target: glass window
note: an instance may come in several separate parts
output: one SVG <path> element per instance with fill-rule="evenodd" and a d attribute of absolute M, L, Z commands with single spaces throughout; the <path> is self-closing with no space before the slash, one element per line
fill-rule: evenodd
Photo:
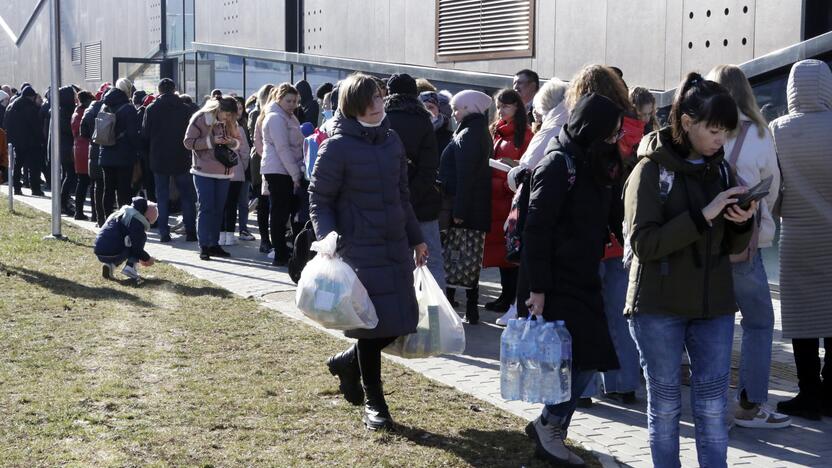
<path fill-rule="evenodd" d="M 184 69 L 184 77 L 182 78 L 184 85 L 183 87 L 184 93 L 190 95 L 195 101 L 199 101 L 199 96 L 197 96 L 197 71 L 196 54 L 191 53 L 183 55 Z"/>
<path fill-rule="evenodd" d="M 193 50 L 193 42 L 195 38 L 195 0 L 185 0 L 184 5 L 184 46 L 186 50 Z"/>
<path fill-rule="evenodd" d="M 245 59 L 245 75 L 246 79 L 245 90 L 245 98 L 257 92 L 262 85 L 269 84 L 278 85 L 279 83 L 292 81 L 291 64 L 254 59 Z"/>
<path fill-rule="evenodd" d="M 213 89 L 220 89 L 224 95 L 233 95 L 240 96 L 244 95 L 243 84 L 243 57 L 209 53 L 199 53 L 197 67 L 197 85 L 198 95 L 194 97 L 200 103 L 204 102 L 204 97 L 210 94 Z"/>
<path fill-rule="evenodd" d="M 161 78 L 161 65 L 157 63 L 130 63 L 120 62 L 118 65 L 118 76 L 129 79 L 133 84 L 136 90 L 144 91 L 149 94 L 155 94 L 157 91 L 157 85 Z"/>
<path fill-rule="evenodd" d="M 166 16 L 165 20 L 167 47 L 169 52 L 181 51 L 184 47 L 183 43 L 184 31 L 184 21 L 183 0 L 166 0 Z"/>
<path fill-rule="evenodd" d="M 354 71 L 321 67 L 306 66 L 305 69 L 306 80 L 310 85 L 314 96 L 318 87 L 328 82 L 334 84 L 350 75 Z M 300 65 L 295 67 L 296 73 L 295 80 L 299 81 L 303 76 L 297 76 L 297 72 L 301 69 Z"/>
<path fill-rule="evenodd" d="M 753 84 L 752 87 L 758 104 L 761 108 L 762 114 L 768 122 L 788 113 L 788 109 L 786 97 L 786 88 L 789 70 L 787 69 L 781 74 L 774 78 L 761 82 Z"/>

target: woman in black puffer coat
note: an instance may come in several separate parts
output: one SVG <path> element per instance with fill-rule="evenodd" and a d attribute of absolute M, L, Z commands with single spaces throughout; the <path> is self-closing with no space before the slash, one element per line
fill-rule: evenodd
<path fill-rule="evenodd" d="M 381 350 L 400 336 L 416 332 L 418 309 L 413 285 L 414 249 L 418 266 L 426 263 L 427 249 L 410 201 L 407 179 L 407 161 L 402 143 L 385 118 L 380 90 L 371 76 L 356 73 L 341 83 L 338 111 L 329 125 L 329 137 L 320 148 L 310 183 L 310 214 L 317 238 L 322 239 L 332 232 L 338 232 L 342 246 L 339 252 L 345 262 L 351 266 L 368 292 L 379 319 L 377 328 L 349 330 L 344 334 L 359 341 L 355 345 L 326 361 L 330 371 L 341 379 L 340 389 L 349 402 L 360 405 L 366 393 L 364 422 L 369 430 L 387 429 L 392 422 L 382 389 L 381 374 Z"/>

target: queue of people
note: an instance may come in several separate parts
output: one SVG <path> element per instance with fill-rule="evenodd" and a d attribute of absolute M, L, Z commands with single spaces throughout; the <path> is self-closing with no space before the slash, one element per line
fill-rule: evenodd
<path fill-rule="evenodd" d="M 678 466 L 682 374 L 689 371 L 698 458 L 702 466 L 725 466 L 730 426 L 777 429 L 791 425 L 791 416 L 817 419 L 832 412 L 832 370 L 819 359 L 820 338 L 829 353 L 832 317 L 824 307 L 822 293 L 832 282 L 824 261 L 832 225 L 826 126 L 832 117 L 832 73 L 826 63 L 809 60 L 795 63 L 789 79 L 789 114 L 768 124 L 740 67 L 719 65 L 705 76 L 690 72 L 679 85 L 665 127 L 658 120 L 655 98 L 645 88 L 628 89 L 618 69 L 602 65 L 585 66 L 569 83 L 554 78 L 543 83 L 532 70 L 520 70 L 509 87 L 491 96 L 475 88 L 452 94 L 403 73 L 385 80 L 359 73 L 313 92 L 308 82 L 267 84 L 246 101 L 215 91 L 197 111 L 168 78 L 161 81 L 152 100 L 135 92 L 128 79 L 102 85 L 97 94 L 62 87 L 57 97 L 75 148 L 61 155 L 64 211 L 81 219 L 89 190 L 94 222 L 141 237 L 148 228 L 157 227 L 161 242 L 172 242 L 169 220 L 174 199 L 183 216 L 185 242 L 198 242 L 203 261 L 232 255 L 222 247 L 257 238 L 248 231 L 248 210 L 256 211 L 261 252 L 278 268 L 290 263 L 293 241 L 309 219 L 317 239 L 338 232 L 340 254 L 366 287 L 380 320 L 376 329 L 347 331 L 358 342 L 326 362 L 347 402 L 362 406 L 365 426 L 378 431 L 393 424 L 381 384 L 381 351 L 398 337 L 415 331 L 418 319 L 412 272 L 415 265 L 426 265 L 455 307 L 457 289 L 465 289 L 465 321 L 472 326 L 480 322 L 479 276 L 482 268 L 500 268 L 500 295 L 483 308 L 501 313 L 498 326 L 520 317 L 564 321 L 573 339 L 572 398 L 547 407 L 526 429 L 542 458 L 574 467 L 584 462 L 563 444 L 574 412 L 601 397 L 633 405 L 643 382 L 646 386 L 649 441 L 655 466 Z M 761 251 L 773 245 L 778 217 L 781 223 L 781 294 L 784 335 L 792 340 L 801 392 L 794 399 L 767 407 L 775 315 Z M 41 164 L 46 146 L 37 93 L 27 84 L 4 110 L 3 125 L 26 171 L 33 194 L 39 194 Z M 139 248 L 126 253 L 97 251 L 110 278 L 115 260 L 128 261 L 127 276 L 153 261 Z M 742 313 L 739 382 L 734 402 L 728 397 L 735 315 Z M 745 203 L 743 194 L 765 179 L 769 193 Z M 19 192 L 22 171 L 15 171 L 13 185 Z M 113 218 L 128 216 L 120 228 Z"/>

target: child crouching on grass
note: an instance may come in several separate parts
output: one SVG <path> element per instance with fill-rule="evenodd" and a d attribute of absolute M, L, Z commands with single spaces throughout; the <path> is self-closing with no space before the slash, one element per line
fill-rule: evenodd
<path fill-rule="evenodd" d="M 134 197 L 130 205 L 122 206 L 119 210 L 111 214 L 95 239 L 94 252 L 102 264 L 102 276 L 106 279 L 112 279 L 114 270 L 117 266 L 126 261 L 121 273 L 133 280 L 139 280 L 137 262 L 144 266 L 150 266 L 154 264 L 154 260 L 144 249 L 147 238 L 146 232 L 158 217 L 157 205 L 141 197 Z"/>

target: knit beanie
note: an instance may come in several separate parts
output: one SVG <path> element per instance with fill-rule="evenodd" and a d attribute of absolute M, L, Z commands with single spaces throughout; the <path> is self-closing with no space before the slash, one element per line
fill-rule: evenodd
<path fill-rule="evenodd" d="M 300 127 L 302 133 L 304 137 L 310 136 L 314 132 L 315 128 L 313 124 L 309 122 L 304 122 Z"/>
<path fill-rule="evenodd" d="M 417 85 L 415 79 L 408 74 L 394 74 L 387 80 L 387 87 L 390 94 L 401 94 L 415 96 L 419 95 Z"/>
<path fill-rule="evenodd" d="M 148 207 L 148 203 L 146 199 L 142 197 L 136 197 L 132 198 L 131 206 L 144 216 Z"/>
<path fill-rule="evenodd" d="M 460 109 L 468 110 L 469 112 L 484 113 L 489 109 L 492 104 L 492 101 L 491 97 L 484 93 L 474 90 L 463 90 L 454 96 L 451 101 L 451 106 Z"/>
<path fill-rule="evenodd" d="M 30 86 L 25 86 L 21 91 L 21 96 L 26 97 L 33 97 L 37 94 L 34 89 Z"/>

